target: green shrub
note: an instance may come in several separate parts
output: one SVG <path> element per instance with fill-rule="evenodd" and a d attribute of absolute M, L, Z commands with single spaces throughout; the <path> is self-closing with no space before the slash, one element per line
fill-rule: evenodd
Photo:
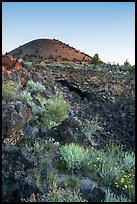
<path fill-rule="evenodd" d="M 135 156 L 134 152 L 125 152 L 123 160 L 124 165 L 125 169 L 126 169 L 130 171 L 130 170 L 135 168 Z"/>
<path fill-rule="evenodd" d="M 94 134 L 98 133 L 103 131 L 103 126 L 102 128 L 98 121 L 94 120 L 90 121 L 87 121 L 87 122 L 84 126 L 83 130 L 82 130 L 85 135 L 87 138 L 91 143 L 92 145 L 95 141 L 94 140 Z"/>
<path fill-rule="evenodd" d="M 68 119 L 70 109 L 70 105 L 65 101 L 62 95 L 57 95 L 56 93 L 56 95 L 51 97 L 51 98 L 47 100 L 45 112 L 44 110 L 44 117 L 42 118 L 42 122 L 50 128 L 57 126 L 63 122 L 67 117 Z"/>
<path fill-rule="evenodd" d="M 101 177 L 102 177 L 105 184 L 108 185 L 115 181 L 114 180 L 114 179 L 119 173 L 122 169 L 123 167 L 122 162 L 121 158 L 122 160 L 121 154 L 122 154 L 119 146 L 115 144 L 116 145 L 112 144 L 110 146 L 106 146 L 104 150 L 100 150 L 92 149 L 91 153 L 92 157 L 91 161 L 88 164 L 89 168 L 93 169 L 97 172 L 98 172 Z"/>
<path fill-rule="evenodd" d="M 70 178 L 65 180 L 65 183 L 68 187 L 75 188 L 80 180 L 79 177 L 75 176 L 73 176 Z"/>
<path fill-rule="evenodd" d="M 38 96 L 37 99 L 41 102 L 43 106 L 41 107 L 32 102 L 31 104 L 33 113 L 36 119 L 40 122 L 47 126 L 49 128 L 51 128 L 57 126 L 63 122 L 67 117 L 68 119 L 70 109 L 70 105 L 64 100 L 63 96 L 59 95 L 56 94 L 46 101 L 45 101 L 44 97 Z M 46 107 L 43 105 L 46 104 Z"/>
<path fill-rule="evenodd" d="M 9 100 L 15 97 L 18 91 L 18 88 L 12 85 L 12 82 L 9 81 L 7 84 L 3 83 L 2 86 L 2 91 L 4 95 L 4 98 L 7 100 Z"/>
<path fill-rule="evenodd" d="M 91 157 L 89 151 L 83 147 L 77 144 L 71 143 L 72 144 L 67 144 L 63 146 L 61 146 L 60 150 L 60 154 L 62 162 L 65 162 L 66 166 L 68 170 L 72 170 L 73 172 L 73 170 L 82 168 L 86 163 L 87 162 L 89 162 Z"/>
<path fill-rule="evenodd" d="M 46 89 L 45 88 L 40 82 L 35 82 L 31 80 L 29 81 L 28 82 L 26 86 L 26 90 L 29 92 L 34 93 L 38 92 L 42 92 Z"/>
<path fill-rule="evenodd" d="M 130 202 L 132 201 L 123 196 L 117 196 L 112 192 L 108 189 L 107 189 L 105 193 L 106 193 L 106 196 L 104 202 Z"/>
<path fill-rule="evenodd" d="M 121 194 L 125 195 L 130 198 L 134 199 L 135 195 L 135 154 L 132 152 L 125 152 L 123 153 L 123 157 L 120 165 L 119 163 L 118 166 L 121 166 L 122 170 L 118 171 L 117 176 L 115 176 L 115 187 L 119 193 L 120 191 L 121 193 Z"/>
<path fill-rule="evenodd" d="M 91 121 L 87 121 L 87 123 L 84 128 L 83 130 L 86 136 L 90 139 L 90 137 L 94 134 L 98 132 L 100 132 L 104 129 L 100 126 L 99 122 L 95 121 L 97 120 L 93 120 Z"/>
<path fill-rule="evenodd" d="M 25 90 L 23 90 L 22 93 L 21 97 L 23 101 L 28 101 L 26 102 L 32 101 L 31 93 Z"/>
<path fill-rule="evenodd" d="M 124 170 L 119 171 L 119 174 L 115 177 L 114 182 L 115 180 L 115 191 L 116 191 L 120 194 L 127 196 L 129 198 L 134 199 L 135 195 L 135 172 L 131 171 L 133 172 L 130 172 L 130 173 Z"/>
<path fill-rule="evenodd" d="M 90 162 L 88 163 L 87 167 L 91 173 L 91 178 L 94 171 L 98 173 L 104 184 L 105 185 L 109 187 L 119 194 L 125 195 L 126 196 L 130 198 L 134 198 L 135 194 L 135 167 L 134 154 L 132 153 L 125 153 L 122 146 L 112 143 L 111 145 L 107 145 L 104 150 L 98 150 L 92 149 L 92 158 Z"/>
<path fill-rule="evenodd" d="M 120 159 L 124 156 L 123 145 L 118 144 L 114 142 L 111 142 L 104 147 L 104 151 L 106 155 L 107 156 L 117 158 L 117 160 L 122 160 Z"/>
<path fill-rule="evenodd" d="M 91 158 L 90 162 L 87 163 L 88 167 L 87 167 L 91 173 L 91 177 L 94 177 L 94 174 L 97 173 L 99 177 L 98 179 L 100 178 L 103 182 L 104 184 L 108 186 L 108 185 L 112 184 L 113 181 L 115 177 L 115 174 L 114 169 L 116 165 L 115 164 L 117 161 L 116 157 L 114 155 L 112 156 L 108 156 L 105 152 L 100 150 L 92 149 L 91 154 Z"/>

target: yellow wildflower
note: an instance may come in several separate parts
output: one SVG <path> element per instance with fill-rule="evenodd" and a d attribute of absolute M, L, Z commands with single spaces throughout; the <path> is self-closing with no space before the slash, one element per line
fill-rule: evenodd
<path fill-rule="evenodd" d="M 124 185 L 125 189 L 127 189 L 129 187 L 126 185 Z"/>
<path fill-rule="evenodd" d="M 114 164 L 119 164 L 117 162 Z"/>
<path fill-rule="evenodd" d="M 96 167 L 96 164 L 93 165 Z"/>
<path fill-rule="evenodd" d="M 120 186 L 117 184 L 116 187 L 117 188 Z"/>
<path fill-rule="evenodd" d="M 131 185 L 131 188 L 133 188 L 133 185 Z"/>
<path fill-rule="evenodd" d="M 123 173 L 126 171 L 122 170 Z"/>
<path fill-rule="evenodd" d="M 124 178 L 121 178 L 120 182 L 123 183 L 124 182 Z"/>
<path fill-rule="evenodd" d="M 96 160 L 100 160 L 100 157 L 97 157 Z"/>

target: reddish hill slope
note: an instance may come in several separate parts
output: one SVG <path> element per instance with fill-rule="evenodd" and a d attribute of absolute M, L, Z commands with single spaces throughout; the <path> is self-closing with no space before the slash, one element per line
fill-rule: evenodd
<path fill-rule="evenodd" d="M 77 64 L 75 63 L 82 64 L 87 64 L 93 58 L 88 55 L 79 51 L 74 48 L 69 46 L 69 45 L 62 42 L 58 40 L 52 39 L 37 39 L 20 46 L 7 54 L 13 55 L 18 58 L 22 58 L 26 61 L 40 62 L 51 63 L 64 63 Z"/>

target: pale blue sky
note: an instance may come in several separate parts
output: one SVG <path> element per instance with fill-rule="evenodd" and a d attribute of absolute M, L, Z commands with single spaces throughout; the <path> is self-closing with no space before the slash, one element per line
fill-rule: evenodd
<path fill-rule="evenodd" d="M 2 48 L 4 52 L 13 50 L 20 45 L 22 45 L 32 40 L 42 38 L 57 39 L 83 52 L 92 56 L 96 53 L 98 53 L 101 60 L 107 62 L 123 64 L 127 58 L 132 65 L 135 64 L 135 2 L 2 2 Z"/>

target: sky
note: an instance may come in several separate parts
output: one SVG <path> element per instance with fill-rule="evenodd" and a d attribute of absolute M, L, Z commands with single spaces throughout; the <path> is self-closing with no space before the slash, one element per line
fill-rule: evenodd
<path fill-rule="evenodd" d="M 123 64 L 127 59 L 133 66 L 135 63 L 135 2 L 2 2 L 2 49 L 4 53 L 12 50 L 32 40 L 45 38 L 52 39 L 57 39 L 93 57 L 97 53 L 102 61 L 106 62 Z"/>

